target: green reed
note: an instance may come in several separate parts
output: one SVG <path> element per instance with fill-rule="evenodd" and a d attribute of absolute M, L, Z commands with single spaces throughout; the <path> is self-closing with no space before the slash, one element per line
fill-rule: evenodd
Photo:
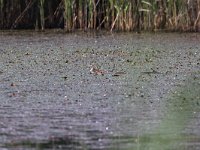
<path fill-rule="evenodd" d="M 123 31 L 164 29 L 169 30 L 192 30 L 200 28 L 200 4 L 199 0 L 129 0 L 55 0 L 57 1 L 49 0 L 48 1 L 42 0 L 14 0 L 0 0 L 0 15 L 1 19 L 0 28 L 5 29 L 22 27 L 27 27 L 31 28 L 35 26 L 40 26 L 43 31 L 45 27 L 58 28 L 63 28 L 67 31 L 71 31 L 77 29 L 87 30 L 88 29 L 104 29 L 112 31 L 117 30 Z"/>
<path fill-rule="evenodd" d="M 44 4 L 45 0 L 40 0 L 39 3 L 39 8 L 40 12 L 39 10 L 40 14 L 40 19 L 41 25 L 41 29 L 44 30 L 45 26 L 45 22 L 44 9 Z"/>

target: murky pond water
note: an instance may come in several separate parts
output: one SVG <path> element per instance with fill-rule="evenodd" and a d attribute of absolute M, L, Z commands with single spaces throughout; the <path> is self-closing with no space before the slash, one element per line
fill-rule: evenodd
<path fill-rule="evenodd" d="M 141 150 L 178 149 L 200 149 L 200 52 L 200 34 L 190 34 L 164 33 L 150 34 L 118 33 L 114 34 L 104 33 L 78 33 L 68 34 L 58 33 L 12 32 L 1 32 L 0 37 L 0 142 L 0 148 L 16 150 L 23 149 L 110 149 L 126 149 L 130 150 L 135 149 Z"/>

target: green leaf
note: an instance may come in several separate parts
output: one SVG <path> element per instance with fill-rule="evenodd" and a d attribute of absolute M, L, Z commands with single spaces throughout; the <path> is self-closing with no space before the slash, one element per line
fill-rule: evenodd
<path fill-rule="evenodd" d="M 151 10 L 147 9 L 141 9 L 143 8 L 139 9 L 139 11 L 144 12 L 149 12 Z"/>
<path fill-rule="evenodd" d="M 143 3 L 147 5 L 152 7 L 152 4 L 149 2 L 143 0 L 142 3 Z"/>

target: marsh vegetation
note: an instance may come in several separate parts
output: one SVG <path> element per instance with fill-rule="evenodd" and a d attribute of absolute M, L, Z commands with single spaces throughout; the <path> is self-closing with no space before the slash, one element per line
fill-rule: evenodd
<path fill-rule="evenodd" d="M 99 30 L 104 29 L 112 31 L 134 31 L 147 30 L 149 31 L 156 30 L 187 31 L 199 31 L 200 27 L 200 0 L 0 0 L 0 20 L 1 18 L 0 27 L 2 29 L 13 29 L 28 28 L 44 30 L 46 28 L 62 28 L 68 31 L 72 31 L 78 29 L 84 30 L 91 29 Z"/>

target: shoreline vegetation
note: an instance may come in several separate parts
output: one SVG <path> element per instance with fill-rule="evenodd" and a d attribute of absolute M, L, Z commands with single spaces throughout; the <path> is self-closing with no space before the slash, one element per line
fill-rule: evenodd
<path fill-rule="evenodd" d="M 9 29 L 33 29 L 43 31 L 46 29 L 61 28 L 68 32 L 76 30 L 102 30 L 100 29 L 111 31 L 134 31 L 138 32 L 143 31 L 155 31 L 159 30 L 176 31 L 183 31 L 200 32 L 200 0 L 0 0 L 0 30 Z"/>

